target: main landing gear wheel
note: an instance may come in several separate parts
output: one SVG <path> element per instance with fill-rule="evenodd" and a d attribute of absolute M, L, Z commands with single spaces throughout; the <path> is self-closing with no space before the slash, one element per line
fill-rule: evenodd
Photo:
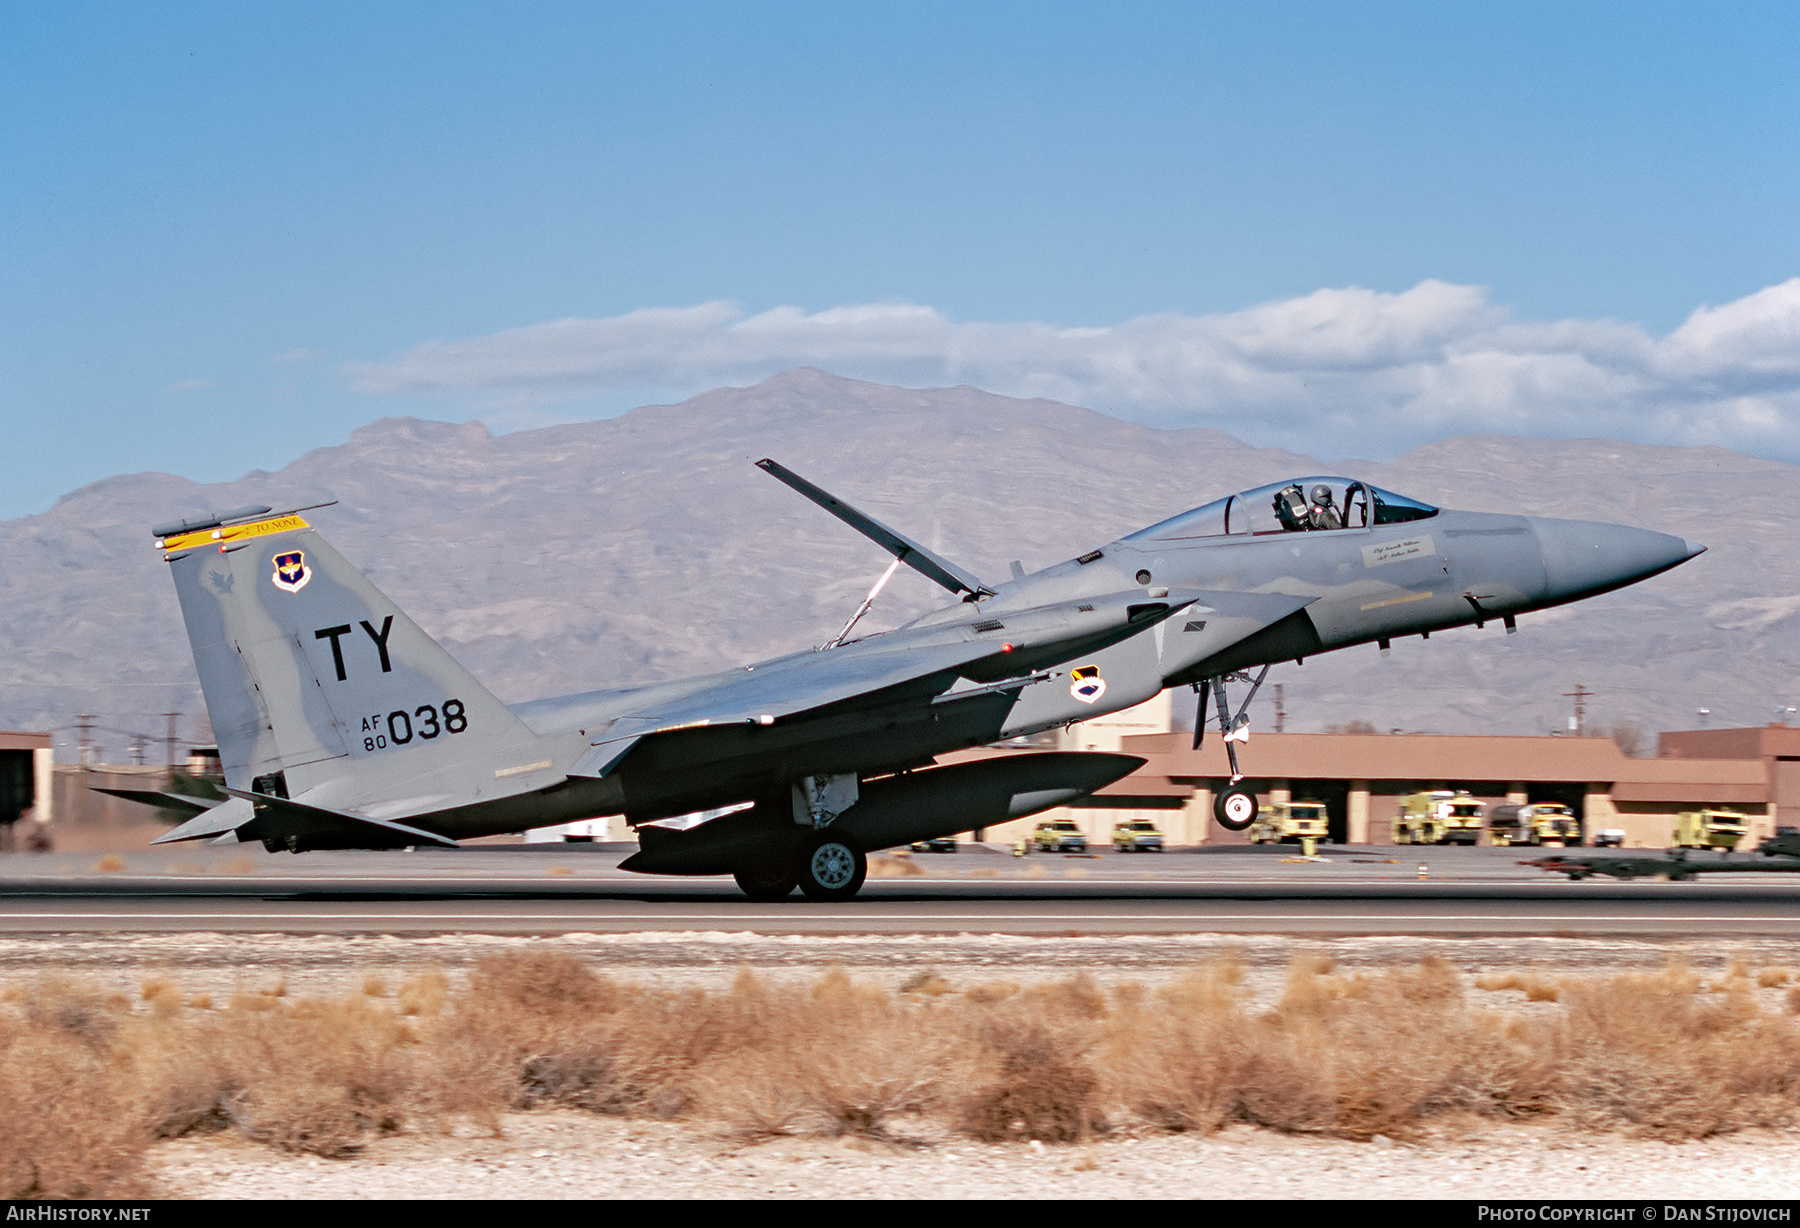
<path fill-rule="evenodd" d="M 1257 817 L 1258 807 L 1256 796 L 1248 790 L 1238 786 L 1233 786 L 1218 795 L 1214 803 L 1215 817 L 1221 826 L 1231 831 L 1243 831 L 1250 827 Z"/>
<path fill-rule="evenodd" d="M 854 897 L 863 885 L 867 871 L 867 860 L 864 853 L 841 839 L 826 832 L 815 836 L 803 846 L 798 862 L 798 880 L 802 891 L 810 899 L 827 902 L 845 901 Z"/>
<path fill-rule="evenodd" d="M 773 902 L 782 900 L 791 894 L 797 884 L 798 878 L 795 868 L 790 866 L 741 868 L 733 873 L 739 887 L 751 900 L 759 902 Z"/>

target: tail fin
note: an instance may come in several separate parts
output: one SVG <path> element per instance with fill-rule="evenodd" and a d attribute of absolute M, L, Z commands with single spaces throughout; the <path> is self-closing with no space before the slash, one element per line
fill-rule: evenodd
<path fill-rule="evenodd" d="M 233 788 L 295 798 L 332 779 L 359 773 L 368 783 L 409 780 L 529 745 L 536 736 L 333 548 L 298 514 L 290 513 L 234 524 L 180 525 L 160 542 L 171 569 L 228 783 Z"/>

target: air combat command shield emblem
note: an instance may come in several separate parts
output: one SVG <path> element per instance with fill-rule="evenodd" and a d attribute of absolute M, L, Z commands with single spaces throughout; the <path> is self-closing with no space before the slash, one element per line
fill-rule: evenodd
<path fill-rule="evenodd" d="M 303 552 L 293 551 L 275 555 L 273 560 L 274 566 L 272 580 L 276 587 L 291 593 L 296 593 L 306 586 L 312 576 L 312 572 L 305 564 Z"/>
<path fill-rule="evenodd" d="M 1105 692 L 1106 684 L 1100 673 L 1099 666 L 1087 665 L 1070 670 L 1071 685 L 1070 690 L 1072 697 L 1079 702 L 1091 704 L 1097 701 Z"/>

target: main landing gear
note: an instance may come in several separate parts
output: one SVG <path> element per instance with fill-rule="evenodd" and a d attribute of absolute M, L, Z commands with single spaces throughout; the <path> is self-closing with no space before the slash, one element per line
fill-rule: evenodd
<path fill-rule="evenodd" d="M 864 883 L 867 873 L 867 858 L 863 851 L 826 829 L 812 834 L 803 841 L 790 860 L 780 859 L 734 871 L 734 877 L 741 890 L 753 901 L 774 902 L 786 899 L 797 885 L 808 899 L 824 902 L 841 902 L 854 898 Z"/>
<path fill-rule="evenodd" d="M 747 897 L 756 902 L 774 902 L 784 899 L 791 894 L 798 882 L 797 868 L 788 864 L 779 864 L 774 866 L 763 866 L 739 869 L 733 873 L 738 885 Z"/>
<path fill-rule="evenodd" d="M 1254 679 L 1241 671 L 1202 680 L 1193 685 L 1198 696 L 1193 743 L 1195 750 L 1200 747 L 1208 718 L 1206 709 L 1209 692 L 1216 693 L 1217 719 L 1232 770 L 1229 785 L 1216 796 L 1214 803 L 1215 818 L 1226 830 L 1243 831 L 1250 827 L 1258 815 L 1258 802 L 1254 793 L 1239 784 L 1243 778 L 1237 755 L 1237 743 L 1247 744 L 1249 733 L 1249 706 L 1271 667 L 1265 664 Z M 1233 717 L 1226 693 L 1227 682 L 1250 683 L 1250 690 Z"/>
<path fill-rule="evenodd" d="M 849 900 L 857 894 L 866 879 L 867 859 L 863 852 L 826 830 L 813 835 L 802 847 L 798 868 L 798 882 L 802 891 L 807 897 L 817 901 L 834 902 Z"/>

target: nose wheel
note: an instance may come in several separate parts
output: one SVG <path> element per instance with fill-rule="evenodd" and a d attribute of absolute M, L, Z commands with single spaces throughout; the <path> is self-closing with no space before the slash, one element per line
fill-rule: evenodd
<path fill-rule="evenodd" d="M 1258 803 L 1255 795 L 1241 786 L 1233 785 L 1217 795 L 1214 804 L 1215 818 L 1223 828 L 1236 832 L 1246 830 L 1255 821 L 1258 811 Z"/>

